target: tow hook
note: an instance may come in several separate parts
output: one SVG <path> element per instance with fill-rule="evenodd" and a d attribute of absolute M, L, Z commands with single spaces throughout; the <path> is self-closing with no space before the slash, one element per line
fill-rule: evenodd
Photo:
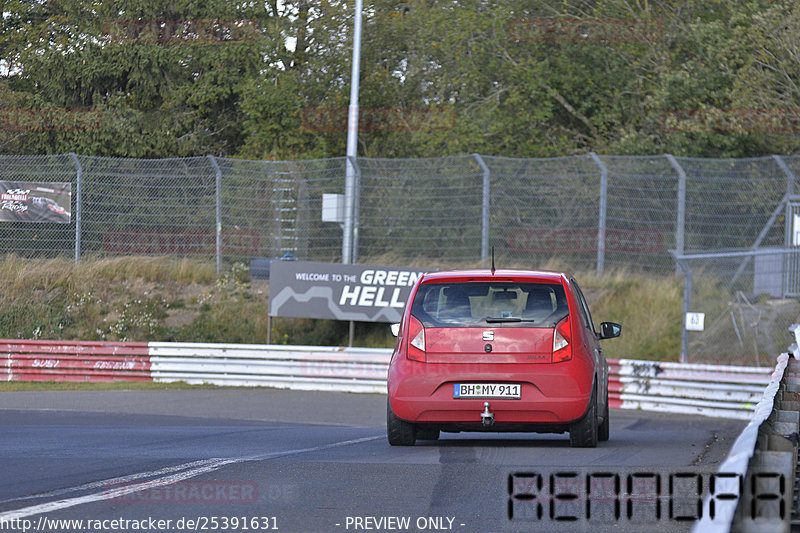
<path fill-rule="evenodd" d="M 484 403 L 484 410 L 481 414 L 481 420 L 484 427 L 491 427 L 494 423 L 494 414 L 489 411 L 490 404 L 488 401 Z"/>

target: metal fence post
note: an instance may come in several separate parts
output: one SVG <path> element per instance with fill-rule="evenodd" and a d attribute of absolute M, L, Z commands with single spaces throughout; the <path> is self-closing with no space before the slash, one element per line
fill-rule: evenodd
<path fill-rule="evenodd" d="M 686 172 L 678 162 L 674 155 L 670 154 L 663 154 L 678 174 L 678 217 L 675 221 L 675 250 L 682 256 L 686 248 Z M 676 263 L 675 270 L 680 268 Z"/>
<path fill-rule="evenodd" d="M 597 273 L 600 274 L 604 271 L 606 231 L 607 203 L 608 175 L 608 169 L 595 152 L 588 153 L 601 170 L 601 181 L 599 209 L 598 231 L 597 242 Z"/>
<path fill-rule="evenodd" d="M 794 195 L 794 183 L 796 179 L 795 175 L 792 171 L 788 166 L 780 155 L 774 155 L 772 156 L 778 165 L 787 177 L 787 187 L 786 192 L 788 198 Z"/>
<path fill-rule="evenodd" d="M 689 362 L 689 334 L 686 325 L 686 318 L 691 309 L 691 297 L 693 281 L 691 266 L 690 268 L 688 264 L 686 266 L 686 273 L 684 287 L 684 304 L 682 320 L 682 337 L 681 342 L 682 346 L 681 353 L 681 363 L 685 364 Z"/>
<path fill-rule="evenodd" d="M 679 255 L 683 255 L 685 251 L 685 215 L 686 193 L 686 181 L 687 177 L 685 172 L 672 154 L 665 154 L 665 156 L 678 175 L 679 180 L 678 185 L 677 211 L 676 230 L 676 250 Z"/>
<path fill-rule="evenodd" d="M 75 266 L 78 265 L 81 253 L 81 229 L 82 191 L 82 167 L 75 153 L 70 151 L 70 156 L 76 168 L 76 199 L 75 218 L 76 222 L 75 237 Z"/>
<path fill-rule="evenodd" d="M 215 172 L 215 198 L 216 210 L 215 239 L 216 271 L 218 276 L 221 271 L 221 233 L 222 223 L 221 188 L 221 170 L 214 156 L 210 155 L 207 156 L 213 167 Z"/>
<path fill-rule="evenodd" d="M 350 264 L 352 260 L 353 230 L 353 216 L 355 204 L 355 169 L 354 162 L 355 158 L 346 157 L 345 162 L 345 207 L 343 231 L 342 252 L 342 264 Z"/>
<path fill-rule="evenodd" d="M 360 194 L 361 190 L 360 186 L 361 178 L 361 171 L 356 158 L 349 156 L 347 158 L 354 170 L 353 197 L 352 243 L 351 258 L 352 265 L 358 263 L 358 248 L 359 226 Z"/>
<path fill-rule="evenodd" d="M 681 319 L 681 347 L 680 362 L 684 364 L 689 362 L 689 333 L 686 327 L 686 315 L 690 312 L 691 308 L 692 278 L 692 271 L 687 261 L 676 251 L 671 251 L 680 269 L 684 271 L 685 275 L 683 301 L 683 311 Z"/>
<path fill-rule="evenodd" d="M 481 230 L 481 253 L 482 265 L 488 267 L 489 243 L 490 191 L 490 182 L 491 176 L 489 167 L 485 163 L 483 159 L 478 153 L 474 153 L 473 156 L 481 168 L 483 173 L 482 192 Z"/>
<path fill-rule="evenodd" d="M 784 244 L 787 249 L 793 245 L 793 240 L 791 237 L 793 230 L 793 220 L 790 220 L 792 200 L 794 193 L 794 183 L 796 178 L 793 172 L 784 161 L 782 157 L 776 154 L 772 156 L 786 176 L 787 180 L 786 192 L 785 197 L 786 213 L 784 221 L 784 227 L 785 239 Z M 791 286 L 792 272 L 795 268 L 797 257 L 795 254 L 784 254 L 783 259 L 783 264 L 784 268 L 782 286 L 782 294 L 785 298 L 788 293 L 795 292 L 789 287 Z"/>

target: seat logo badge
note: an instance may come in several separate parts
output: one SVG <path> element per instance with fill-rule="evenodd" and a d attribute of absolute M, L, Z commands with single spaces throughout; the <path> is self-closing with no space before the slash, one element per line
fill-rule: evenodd
<path fill-rule="evenodd" d="M 494 339 L 494 332 L 492 331 L 484 331 L 482 337 L 483 341 L 493 341 Z"/>

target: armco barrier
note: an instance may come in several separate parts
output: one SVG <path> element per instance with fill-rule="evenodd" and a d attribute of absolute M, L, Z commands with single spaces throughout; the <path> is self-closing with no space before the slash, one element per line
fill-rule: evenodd
<path fill-rule="evenodd" d="M 193 384 L 205 383 L 226 386 L 265 386 L 290 389 L 377 393 L 386 393 L 386 372 L 391 353 L 391 349 L 192 343 L 151 343 L 147 344 L 52 341 L 0 341 L 5 362 L 0 378 L 5 374 L 8 380 L 96 381 L 149 380 L 160 382 L 182 381 Z M 698 414 L 741 419 L 749 418 L 773 370 L 769 368 L 697 365 L 621 359 L 609 361 L 609 400 L 612 407 Z"/>
<path fill-rule="evenodd" d="M 749 419 L 754 408 L 761 398 L 766 384 L 770 381 L 771 368 L 655 362 L 640 360 L 621 359 L 609 361 L 609 402 L 612 407 L 682 413 L 694 413 L 710 416 L 729 418 Z"/>
<path fill-rule="evenodd" d="M 66 382 L 151 381 L 149 350 L 147 343 L 96 342 L 21 340 L 0 340 L 0 381 L 55 381 Z"/>
<path fill-rule="evenodd" d="M 183 381 L 190 383 L 206 383 L 230 386 L 266 386 L 299 390 L 314 390 L 371 393 L 386 393 L 386 376 L 391 350 L 385 349 L 262 345 L 233 345 L 186 343 L 150 343 L 151 371 L 154 381 L 160 382 Z"/>
<path fill-rule="evenodd" d="M 749 423 L 735 441 L 725 461 L 720 465 L 715 478 L 724 488 L 704 498 L 701 516 L 692 529 L 693 533 L 726 533 L 730 531 L 751 532 L 787 532 L 792 530 L 792 515 L 796 510 L 793 503 L 798 461 L 798 432 L 800 428 L 800 366 L 800 325 L 795 324 L 790 328 L 796 340 L 787 353 L 778 356 L 776 366 Z"/>

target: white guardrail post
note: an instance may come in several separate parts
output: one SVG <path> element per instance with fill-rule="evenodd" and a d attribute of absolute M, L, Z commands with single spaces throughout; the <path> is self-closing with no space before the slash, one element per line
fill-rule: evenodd
<path fill-rule="evenodd" d="M 793 492 L 797 455 L 798 429 L 800 425 L 800 369 L 788 367 L 791 359 L 800 361 L 800 325 L 795 324 L 789 328 L 797 341 L 789 347 L 789 352 L 778 356 L 775 369 L 749 422 L 734 443 L 727 457 L 714 476 L 715 488 L 704 500 L 701 518 L 692 529 L 693 533 L 726 533 L 732 530 L 745 532 L 766 531 L 775 532 L 790 531 L 790 521 L 793 504 Z"/>

